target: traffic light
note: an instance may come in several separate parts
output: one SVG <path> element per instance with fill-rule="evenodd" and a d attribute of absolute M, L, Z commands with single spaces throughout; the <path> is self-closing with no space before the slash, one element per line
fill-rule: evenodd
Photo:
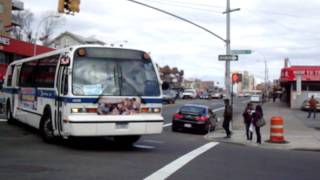
<path fill-rule="evenodd" d="M 232 83 L 237 83 L 242 81 L 242 74 L 238 73 L 233 73 L 232 76 Z"/>
<path fill-rule="evenodd" d="M 66 14 L 74 14 L 75 12 L 79 12 L 80 10 L 80 0 L 59 0 L 58 5 L 58 12 L 61 13 L 65 13 L 65 9 L 66 10 Z"/>

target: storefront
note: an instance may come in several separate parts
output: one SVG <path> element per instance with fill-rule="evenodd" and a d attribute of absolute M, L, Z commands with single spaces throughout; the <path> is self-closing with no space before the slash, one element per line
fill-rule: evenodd
<path fill-rule="evenodd" d="M 290 66 L 292 67 L 283 68 L 281 71 L 280 83 L 281 87 L 285 90 L 284 92 L 284 96 L 283 100 L 284 100 L 289 104 L 291 108 L 301 108 L 302 105 L 305 100 L 309 99 L 313 94 L 315 98 L 316 98 L 320 99 L 320 66 Z"/>
<path fill-rule="evenodd" d="M 15 60 L 33 56 L 34 54 L 34 44 L 29 43 L 22 41 L 10 38 L 4 36 L 0 36 L 0 84 L 2 84 L 5 72 L 8 64 Z M 36 54 L 39 54 L 47 52 L 54 50 L 53 49 L 42 46 L 37 45 L 36 50 Z"/>

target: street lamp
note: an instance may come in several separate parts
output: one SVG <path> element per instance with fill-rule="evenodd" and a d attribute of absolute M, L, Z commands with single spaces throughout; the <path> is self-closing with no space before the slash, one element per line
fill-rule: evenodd
<path fill-rule="evenodd" d="M 44 17 L 39 23 L 37 27 L 35 37 L 34 46 L 33 50 L 34 50 L 33 54 L 34 56 L 36 55 L 37 47 L 36 42 L 37 44 L 38 32 L 40 27 L 42 23 L 49 19 L 50 18 L 60 18 L 60 16 L 58 15 L 49 15 L 45 17 Z"/>
<path fill-rule="evenodd" d="M 268 90 L 269 90 L 268 84 L 267 86 L 269 80 L 268 79 L 268 71 L 267 60 L 264 54 L 260 53 L 262 52 L 254 51 L 258 54 L 260 55 L 264 58 L 263 62 L 264 60 L 264 89 L 267 96 L 269 92 Z"/>

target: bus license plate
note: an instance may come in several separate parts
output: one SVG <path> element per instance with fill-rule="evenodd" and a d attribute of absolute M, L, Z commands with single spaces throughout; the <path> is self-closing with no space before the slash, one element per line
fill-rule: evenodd
<path fill-rule="evenodd" d="M 116 123 L 116 129 L 128 129 L 128 123 L 126 122 L 118 122 L 120 123 Z"/>
<path fill-rule="evenodd" d="M 192 126 L 191 124 L 186 124 L 188 123 L 184 124 L 184 127 L 189 128 L 193 127 Z"/>

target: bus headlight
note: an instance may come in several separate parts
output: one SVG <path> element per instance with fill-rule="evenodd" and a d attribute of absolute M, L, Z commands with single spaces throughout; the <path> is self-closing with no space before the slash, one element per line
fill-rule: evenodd
<path fill-rule="evenodd" d="M 142 107 L 140 110 L 141 113 L 160 113 L 161 112 L 161 108 L 156 108 Z"/>
<path fill-rule="evenodd" d="M 71 111 L 71 113 L 97 113 L 97 108 L 72 108 Z"/>

